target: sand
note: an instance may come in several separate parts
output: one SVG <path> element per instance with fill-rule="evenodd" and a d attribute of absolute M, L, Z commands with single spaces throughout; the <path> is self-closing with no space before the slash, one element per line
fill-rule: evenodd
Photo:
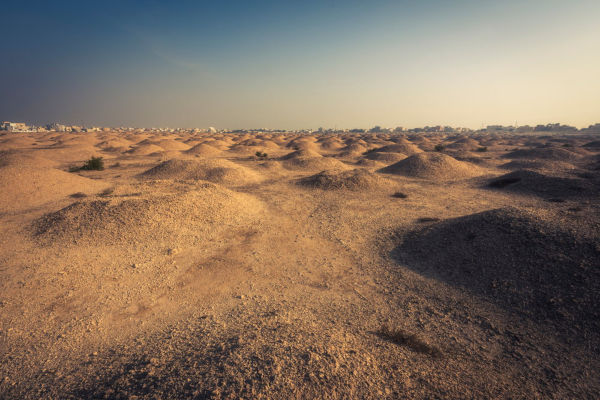
<path fill-rule="evenodd" d="M 141 131 L 125 133 L 4 133 L 0 142 L 0 399 L 68 398 L 261 398 L 265 399 L 528 398 L 600 398 L 600 330 L 597 306 L 600 302 L 600 166 L 595 135 L 426 134 L 303 134 L 262 132 L 258 134 L 173 134 Z M 105 170 L 67 172 L 95 155 L 104 156 Z M 448 146 L 445 152 L 432 151 L 437 143 Z M 269 154 L 267 158 L 253 156 L 257 148 Z M 486 145 L 488 152 L 472 151 Z"/>

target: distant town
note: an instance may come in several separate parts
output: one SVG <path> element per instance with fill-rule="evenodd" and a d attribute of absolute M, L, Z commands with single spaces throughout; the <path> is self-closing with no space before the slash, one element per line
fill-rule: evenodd
<path fill-rule="evenodd" d="M 535 132 L 557 132 L 566 133 L 573 132 L 600 133 L 600 122 L 585 128 L 579 129 L 575 127 L 556 123 L 532 126 L 527 125 L 517 126 L 490 125 L 476 130 L 470 128 L 445 126 L 428 126 L 413 128 L 397 127 L 393 128 L 377 126 L 365 129 L 361 128 L 345 129 L 330 128 L 326 129 L 321 127 L 315 130 L 309 129 L 291 131 L 265 128 L 251 129 L 217 129 L 213 127 L 203 128 L 164 128 L 116 127 L 96 127 L 72 126 L 56 123 L 40 126 L 35 126 L 17 122 L 1 122 L 0 131 L 19 132 L 125 132 L 133 133 L 140 132 L 163 132 L 196 134 L 201 133 L 257 133 L 261 132 L 320 133 L 402 133 L 435 132 L 459 133 L 490 132 L 518 133 Z"/>

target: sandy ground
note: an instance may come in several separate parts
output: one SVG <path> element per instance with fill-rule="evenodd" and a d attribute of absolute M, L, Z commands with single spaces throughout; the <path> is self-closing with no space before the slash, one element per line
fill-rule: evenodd
<path fill-rule="evenodd" d="M 19 399 L 58 398 L 374 398 L 600 398 L 600 311 L 600 156 L 599 135 L 371 135 L 217 135 L 5 133 L 0 139 L 0 397 Z M 104 157 L 105 170 L 67 172 L 94 156 Z M 443 152 L 434 152 L 435 144 L 447 146 Z"/>

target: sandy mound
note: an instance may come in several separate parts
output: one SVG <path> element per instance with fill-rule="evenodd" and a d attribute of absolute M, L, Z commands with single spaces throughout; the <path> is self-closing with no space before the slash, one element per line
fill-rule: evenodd
<path fill-rule="evenodd" d="M 233 141 L 227 141 L 220 139 L 216 139 L 218 140 L 211 140 L 204 143 L 207 144 L 211 146 L 221 150 L 225 150 L 229 149 L 229 147 L 233 145 Z"/>
<path fill-rule="evenodd" d="M 466 151 L 475 150 L 480 146 L 479 142 L 471 138 L 465 138 L 467 139 L 462 139 L 455 142 L 447 145 L 446 148 L 456 150 L 464 150 Z"/>
<path fill-rule="evenodd" d="M 382 162 L 368 159 L 363 159 L 358 161 L 354 164 L 357 166 L 373 169 L 379 169 L 384 168 L 387 164 Z"/>
<path fill-rule="evenodd" d="M 341 148 L 342 151 L 354 153 L 364 153 L 368 150 L 365 146 L 358 144 L 350 144 L 345 147 Z"/>
<path fill-rule="evenodd" d="M 60 164 L 53 160 L 43 157 L 37 156 L 35 151 L 19 150 L 8 150 L 4 151 L 0 151 L 0 168 L 10 166 L 30 167 L 47 168 L 52 168 L 56 167 Z"/>
<path fill-rule="evenodd" d="M 370 152 L 365 155 L 364 158 L 369 160 L 378 161 L 388 165 L 405 159 L 409 156 L 399 153 L 375 152 Z"/>
<path fill-rule="evenodd" d="M 499 168 L 512 170 L 523 169 L 531 169 L 535 170 L 539 169 L 544 170 L 571 170 L 577 168 L 573 165 L 563 161 L 541 160 L 516 160 L 500 165 Z"/>
<path fill-rule="evenodd" d="M 494 188 L 519 192 L 539 196 L 561 198 L 565 198 L 581 196 L 586 197 L 597 195 L 600 188 L 600 182 L 597 177 L 580 178 L 573 175 L 563 176 L 552 176 L 539 172 L 528 170 L 518 170 L 491 180 L 488 186 Z"/>
<path fill-rule="evenodd" d="M 181 181 L 155 181 L 126 186 L 119 186 L 109 195 L 77 202 L 59 211 L 49 214 L 35 222 L 33 226 L 36 237 L 43 242 L 76 241 L 80 244 L 108 245 L 129 244 L 152 241 L 158 241 L 163 246 L 180 246 L 182 240 L 205 241 L 226 230 L 249 224 L 262 212 L 262 204 L 251 196 L 240 194 L 210 183 L 200 183 Z"/>
<path fill-rule="evenodd" d="M 202 143 L 197 145 L 184 152 L 187 154 L 202 156 L 212 156 L 217 155 L 222 153 L 222 151 L 218 149 L 207 144 Z"/>
<path fill-rule="evenodd" d="M 163 160 L 167 160 L 179 157 L 183 156 L 182 155 L 180 151 L 172 150 L 168 150 L 170 151 L 161 151 L 149 154 L 150 157 L 155 157 L 160 158 Z"/>
<path fill-rule="evenodd" d="M 421 136 L 410 136 L 410 141 L 415 145 L 422 150 L 427 151 L 433 151 L 435 147 L 435 143 L 425 137 Z"/>
<path fill-rule="evenodd" d="M 153 143 L 165 150 L 170 151 L 182 151 L 189 150 L 190 146 L 180 141 L 172 139 L 165 139 Z"/>
<path fill-rule="evenodd" d="M 376 150 L 376 152 L 397 153 L 403 154 L 409 156 L 416 154 L 424 152 L 416 146 L 412 144 L 404 144 L 399 144 L 387 145 L 380 148 Z"/>
<path fill-rule="evenodd" d="M 596 141 L 594 141 L 584 144 L 582 147 L 595 149 L 599 149 L 600 147 L 600 140 Z"/>
<path fill-rule="evenodd" d="M 320 147 L 319 145 L 310 140 L 294 140 L 289 143 L 286 147 L 291 148 L 295 150 L 310 150 L 317 151 L 321 148 Z"/>
<path fill-rule="evenodd" d="M 316 158 L 322 157 L 322 155 L 314 151 L 310 150 L 298 150 L 283 156 L 278 159 L 283 160 L 289 160 L 297 158 L 305 158 L 309 157 Z"/>
<path fill-rule="evenodd" d="M 345 147 L 343 143 L 336 138 L 331 138 L 321 141 L 319 141 L 320 145 L 323 150 L 331 151 L 335 151 Z"/>
<path fill-rule="evenodd" d="M 142 144 L 127 152 L 128 154 L 139 156 L 150 155 L 150 154 L 164 151 L 164 149 L 156 145 L 152 144 Z"/>
<path fill-rule="evenodd" d="M 503 158 L 512 159 L 541 159 L 561 161 L 572 161 L 581 158 L 581 156 L 571 151 L 561 148 L 537 148 L 535 149 L 530 149 L 516 150 L 502 156 Z"/>
<path fill-rule="evenodd" d="M 485 296 L 505 307 L 541 321 L 552 323 L 559 321 L 568 329 L 573 326 L 588 326 L 598 330 L 600 321 L 600 311 L 596 306 L 600 298 L 600 281 L 597 267 L 600 256 L 600 239 L 587 233 L 576 233 L 544 219 L 538 215 L 510 208 L 494 210 L 445 221 L 410 233 L 394 251 L 394 255 L 401 263 L 426 275 L 453 285 L 464 287 L 476 294 Z"/>
<path fill-rule="evenodd" d="M 0 167 L 0 212 L 21 212 L 63 199 L 72 194 L 80 192 L 90 195 L 98 192 L 109 186 L 102 181 L 89 179 L 78 175 L 51 168 L 12 166 Z"/>
<path fill-rule="evenodd" d="M 81 164 L 93 156 L 105 156 L 99 149 L 91 145 L 75 144 L 77 145 L 64 144 L 66 145 L 57 145 L 47 148 L 36 150 L 36 155 L 65 163 L 69 163 L 73 165 Z"/>
<path fill-rule="evenodd" d="M 228 151 L 230 153 L 247 156 L 253 155 L 257 153 L 258 152 L 265 152 L 266 149 L 264 147 L 256 146 L 240 145 L 236 145 L 231 147 Z"/>
<path fill-rule="evenodd" d="M 95 146 L 101 149 L 106 151 L 110 151 L 110 149 L 121 148 L 129 149 L 132 143 L 128 141 L 123 139 L 109 139 L 111 140 L 106 140 L 99 143 Z"/>
<path fill-rule="evenodd" d="M 29 148 L 36 145 L 36 140 L 32 138 L 28 137 L 18 136 L 13 136 L 0 141 L 0 150 L 7 150 L 16 149 Z"/>
<path fill-rule="evenodd" d="M 173 159 L 164 162 L 156 166 L 141 174 L 140 177 L 148 179 L 178 179 L 201 180 L 224 184 L 240 185 L 259 182 L 261 179 L 260 175 L 256 172 L 227 160 L 218 159 L 212 160 L 182 159 Z"/>
<path fill-rule="evenodd" d="M 363 191 L 377 189 L 383 189 L 392 187 L 395 183 L 374 173 L 369 172 L 362 170 L 354 170 L 341 172 L 337 171 L 326 170 L 319 173 L 299 180 L 298 184 L 302 186 L 317 188 L 327 190 L 340 190 Z"/>
<path fill-rule="evenodd" d="M 311 171 L 318 170 L 337 169 L 342 170 L 351 169 L 348 166 L 340 161 L 330 157 L 297 157 L 282 161 L 281 163 L 285 169 L 292 170 L 304 170 Z"/>
<path fill-rule="evenodd" d="M 465 179 L 481 175 L 485 172 L 482 169 L 474 165 L 460 161 L 441 153 L 435 152 L 430 153 L 423 153 L 411 156 L 394 164 L 380 170 L 378 172 L 402 175 L 412 177 L 439 181 Z"/>

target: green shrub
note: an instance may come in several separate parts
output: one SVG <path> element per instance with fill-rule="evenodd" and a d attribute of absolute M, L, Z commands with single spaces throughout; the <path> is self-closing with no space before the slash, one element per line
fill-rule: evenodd
<path fill-rule="evenodd" d="M 479 147 L 477 150 L 477 152 L 487 152 L 488 150 L 488 148 L 484 146 L 485 147 Z"/>
<path fill-rule="evenodd" d="M 392 197 L 398 198 L 402 198 L 403 199 L 408 197 L 408 195 L 404 193 L 401 192 L 397 192 L 393 194 Z"/>
<path fill-rule="evenodd" d="M 104 170 L 104 162 L 102 157 L 94 157 L 92 156 L 89 160 L 85 162 L 83 166 L 79 167 L 75 167 L 75 166 L 69 168 L 69 172 L 78 172 L 82 170 Z"/>
<path fill-rule="evenodd" d="M 435 151 L 440 152 L 444 151 L 445 150 L 445 146 L 441 144 L 439 144 L 434 147 Z"/>

